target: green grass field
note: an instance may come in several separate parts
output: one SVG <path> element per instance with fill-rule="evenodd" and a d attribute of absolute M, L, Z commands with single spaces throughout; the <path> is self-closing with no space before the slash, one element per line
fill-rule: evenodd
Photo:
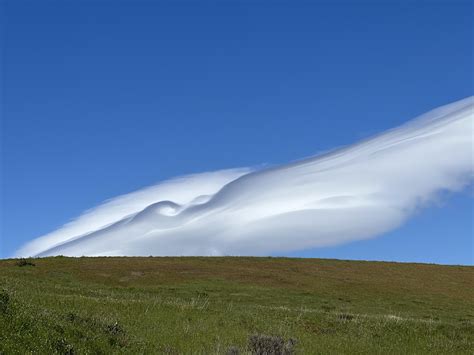
<path fill-rule="evenodd" d="M 438 265 L 308 259 L 220 257 L 152 258 L 73 258 L 57 257 L 31 260 L 35 265 L 18 266 L 18 260 L 0 260 L 0 354 L 38 353 L 85 354 L 133 353 L 196 354 L 248 354 L 253 349 L 249 342 L 251 335 L 266 335 L 279 337 L 285 341 L 295 338 L 294 354 L 406 354 L 439 353 L 472 354 L 474 347 L 474 268 L 465 266 L 442 266 Z"/>

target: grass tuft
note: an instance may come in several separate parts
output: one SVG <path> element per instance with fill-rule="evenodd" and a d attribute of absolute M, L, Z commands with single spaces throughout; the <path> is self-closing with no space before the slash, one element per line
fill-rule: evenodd
<path fill-rule="evenodd" d="M 337 315 L 337 318 L 340 320 L 345 322 L 350 321 L 354 319 L 354 315 L 353 315 L 346 313 L 341 313 Z"/>

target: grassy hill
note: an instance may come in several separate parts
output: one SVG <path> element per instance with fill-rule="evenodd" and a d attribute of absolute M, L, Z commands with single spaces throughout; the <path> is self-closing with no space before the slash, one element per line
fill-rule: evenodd
<path fill-rule="evenodd" d="M 73 354 L 94 353 L 237 354 L 249 353 L 265 343 L 284 343 L 287 353 L 306 354 L 410 353 L 461 353 L 471 354 L 474 347 L 474 267 L 310 259 L 218 257 L 154 258 L 74 258 L 56 257 L 30 260 L 36 265 L 10 260 L 0 260 L 0 353 L 10 354 L 27 352 Z"/>

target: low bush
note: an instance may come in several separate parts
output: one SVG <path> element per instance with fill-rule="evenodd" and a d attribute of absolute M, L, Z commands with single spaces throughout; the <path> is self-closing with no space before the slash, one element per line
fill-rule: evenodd
<path fill-rule="evenodd" d="M 29 266 L 36 266 L 35 263 L 34 264 L 31 260 L 25 259 L 21 259 L 19 260 L 15 263 L 17 267 L 18 266 L 20 267 Z"/>
<path fill-rule="evenodd" d="M 282 337 L 276 336 L 272 336 L 260 334 L 254 334 L 249 337 L 248 343 L 248 347 L 251 353 L 255 355 L 291 355 L 295 353 L 296 340 L 291 338 L 286 342 Z"/>
<path fill-rule="evenodd" d="M 240 350 L 239 347 L 235 346 L 232 346 L 228 348 L 226 352 L 226 355 L 238 355 L 240 354 Z"/>
<path fill-rule="evenodd" d="M 4 290 L 0 290 L 0 313 L 4 313 L 3 314 L 7 313 L 10 301 L 10 297 L 8 293 Z"/>
<path fill-rule="evenodd" d="M 54 343 L 54 347 L 53 347 L 56 352 L 62 355 L 72 355 L 76 352 L 74 352 L 74 347 L 65 340 L 67 339 L 61 338 Z"/>

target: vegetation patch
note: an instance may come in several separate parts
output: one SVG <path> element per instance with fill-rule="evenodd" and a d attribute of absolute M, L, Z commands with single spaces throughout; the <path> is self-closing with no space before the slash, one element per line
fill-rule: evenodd
<path fill-rule="evenodd" d="M 259 355 L 291 355 L 295 353 L 296 340 L 291 338 L 286 341 L 280 336 L 272 336 L 260 334 L 254 334 L 249 337 L 248 344 L 248 348 L 252 354 Z"/>
<path fill-rule="evenodd" d="M 0 313 L 5 314 L 6 314 L 9 306 L 10 298 L 9 294 L 4 290 L 0 290 Z"/>
<path fill-rule="evenodd" d="M 37 265 L 30 260 L 28 259 L 19 259 L 19 260 L 15 262 L 15 265 L 20 267 L 31 266 L 35 266 Z"/>

